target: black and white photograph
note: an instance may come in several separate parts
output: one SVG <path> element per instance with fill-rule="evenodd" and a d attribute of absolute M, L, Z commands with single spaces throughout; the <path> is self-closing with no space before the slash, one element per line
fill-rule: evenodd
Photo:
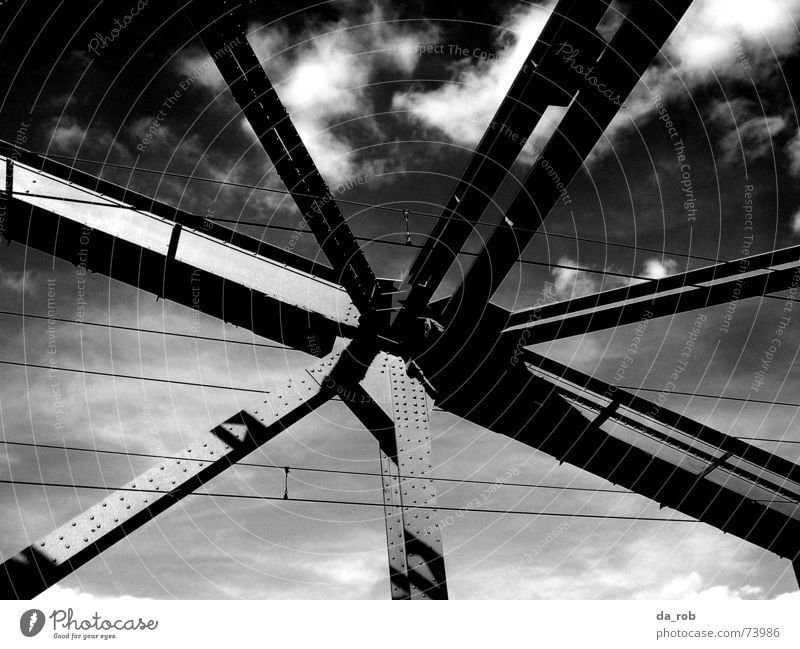
<path fill-rule="evenodd" d="M 271 615 L 267 600 L 358 600 L 365 616 L 369 600 L 481 600 L 522 600 L 531 612 L 611 601 L 648 612 L 638 647 L 703 638 L 719 646 L 795 646 L 800 598 L 800 236 L 800 0 L 408 0 L 240 0 L 4 0 L 0 5 L 0 594 L 6 602 L 0 634 L 21 646 L 29 637 L 159 643 L 157 628 L 136 608 L 158 602 L 238 602 Z M 729 616 L 716 626 L 702 620 L 705 605 Z M 767 617 L 749 620 L 727 607 L 749 605 Z"/>

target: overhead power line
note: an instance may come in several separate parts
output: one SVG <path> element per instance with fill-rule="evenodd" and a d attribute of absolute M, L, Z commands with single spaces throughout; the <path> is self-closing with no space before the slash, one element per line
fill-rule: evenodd
<path fill-rule="evenodd" d="M 552 490 L 597 493 L 607 493 L 639 496 L 634 492 L 623 489 L 580 487 L 565 485 L 551 485 L 538 483 L 523 483 L 497 480 L 493 481 L 462 478 L 419 476 L 399 474 L 400 479 L 472 485 Z M 190 458 L 183 456 L 137 452 L 41 443 L 0 440 L 0 444 L 11 446 L 67 452 L 80 452 L 98 455 L 108 455 L 132 458 L 144 458 L 158 460 L 176 460 L 199 463 L 213 463 L 217 458 Z M 318 467 L 292 466 L 240 461 L 235 464 L 238 466 L 296 472 L 302 472 L 380 478 L 384 477 L 381 473 L 338 469 L 327 469 Z M 760 502 L 773 502 L 793 504 L 789 499 L 773 499 L 756 500 Z M 779 442 L 785 440 L 775 440 L 752 438 L 767 441 Z"/>
<path fill-rule="evenodd" d="M 658 279 L 648 276 L 614 271 L 607 269 L 597 269 L 583 266 L 567 265 L 549 261 L 534 260 L 519 258 L 517 264 L 544 267 L 550 269 L 556 268 L 578 272 L 623 278 L 627 280 L 636 280 L 644 282 L 652 282 Z M 135 207 L 107 202 L 90 201 L 43 194 L 33 194 L 29 192 L 12 192 L 12 195 L 22 195 L 39 198 L 124 209 L 140 212 Z M 207 220 L 222 223 L 232 223 L 237 225 L 264 228 L 297 233 L 304 232 L 288 226 L 284 226 L 216 217 L 211 217 Z M 420 249 L 425 246 L 408 242 L 398 242 L 369 237 L 353 236 L 354 240 L 382 245 L 395 246 L 407 248 Z M 784 302 L 794 302 L 799 300 L 772 295 L 764 294 L 762 298 L 777 300 Z M 462 250 L 457 255 L 471 257 L 479 257 L 480 253 Z M 716 261 L 720 263 L 728 263 L 709 258 L 704 259 L 708 261 Z M 662 254 L 673 254 L 663 250 Z M 426 233 L 416 233 L 428 237 Z M 693 284 L 688 286 L 698 286 Z"/>
<path fill-rule="evenodd" d="M 30 448 L 121 456 L 153 459 L 160 460 L 176 460 L 192 462 L 210 463 L 219 458 L 189 458 L 181 456 L 112 450 L 99 448 L 79 447 L 74 446 L 0 440 L 0 444 Z M 507 487 L 549 489 L 586 492 L 611 493 L 635 495 L 632 491 L 620 489 L 596 488 L 497 481 L 406 475 L 397 475 L 399 479 L 418 480 L 462 484 L 500 486 Z M 327 469 L 319 467 L 290 466 L 253 462 L 240 462 L 235 465 L 240 466 L 280 470 L 284 471 L 287 467 L 290 471 L 383 478 L 381 473 L 374 472 L 333 469 Z"/>
<path fill-rule="evenodd" d="M 554 268 L 599 275 L 617 277 L 628 280 L 636 280 L 644 282 L 656 281 L 653 277 L 615 271 L 607 269 L 598 269 L 582 266 L 562 264 L 555 262 L 520 258 L 516 261 L 522 265 L 542 267 L 550 269 Z M 129 209 L 139 212 L 134 207 L 107 202 L 101 202 L 69 198 L 43 194 L 34 194 L 27 192 L 12 192 L 13 195 L 22 195 L 36 198 L 40 198 L 123 209 Z M 303 232 L 293 227 L 213 217 L 207 220 L 222 223 L 234 223 L 241 226 L 257 227 L 297 233 Z M 420 249 L 425 246 L 413 243 L 390 241 L 377 238 L 354 236 L 352 237 L 358 241 L 383 245 Z M 462 256 L 473 257 L 479 257 L 480 253 L 462 250 L 458 254 Z M 776 296 L 765 294 L 764 298 L 786 301 L 798 301 Z M 426 233 L 416 233 L 428 237 Z"/>
<path fill-rule="evenodd" d="M 798 403 L 779 401 L 773 401 L 765 399 L 755 399 L 748 397 L 716 395 L 697 392 L 670 390 L 666 390 L 663 388 L 653 388 L 640 386 L 618 385 L 619 388 L 632 391 L 659 392 L 666 392 L 668 394 L 700 398 L 741 402 L 786 407 L 800 407 Z"/>
<path fill-rule="evenodd" d="M 143 168 L 128 165 L 68 156 L 35 152 L 35 154 L 47 158 L 109 167 L 136 172 L 243 189 L 259 192 L 273 193 L 289 196 L 295 195 L 318 200 L 326 198 L 318 195 L 295 192 L 280 188 L 266 187 L 174 172 Z M 616 247 L 664 255 L 669 255 L 720 263 L 717 258 L 683 252 L 639 246 L 618 242 L 583 237 L 522 226 L 510 226 L 503 222 L 498 223 L 484 222 L 474 223 L 470 221 L 471 226 L 510 229 L 517 231 L 530 232 L 540 236 L 552 237 Z M 391 212 L 401 215 L 407 214 L 435 220 L 466 220 L 462 217 L 454 217 L 384 204 L 374 204 L 336 197 L 337 204 Z"/>
<path fill-rule="evenodd" d="M 153 329 L 90 321 L 46 316 L 46 315 L 0 310 L 0 316 L 8 316 L 59 322 L 78 325 L 111 329 L 132 332 L 161 335 L 165 336 L 238 345 L 246 345 L 251 347 L 270 348 L 288 351 L 299 351 L 293 348 L 277 344 L 238 340 L 163 330 Z"/>
<path fill-rule="evenodd" d="M 523 265 L 529 265 L 550 268 L 557 268 L 618 277 L 626 279 L 632 279 L 646 281 L 652 281 L 652 277 L 636 275 L 614 271 L 567 265 L 557 263 L 519 258 L 517 262 Z M 102 202 L 70 198 L 45 194 L 36 194 L 28 192 L 12 192 L 13 195 L 23 195 L 29 197 L 108 207 L 119 209 L 129 209 L 139 212 L 130 206 L 107 202 Z M 298 233 L 302 231 L 292 227 L 213 217 L 208 220 L 220 223 L 234 223 L 241 226 L 249 226 Z M 379 245 L 398 246 L 406 248 L 420 249 L 424 247 L 413 243 L 397 242 L 367 237 L 353 236 L 355 240 Z M 458 254 L 469 257 L 479 257 L 479 253 L 461 250 Z M 416 233 L 426 236 L 424 233 Z"/>
<path fill-rule="evenodd" d="M 667 522 L 698 523 L 693 519 L 680 519 L 644 516 L 603 515 L 599 514 L 586 514 L 571 512 L 553 512 L 480 508 L 470 509 L 463 507 L 414 505 L 414 509 L 438 511 L 470 512 L 491 514 L 593 519 L 608 520 L 622 520 L 648 522 Z M 193 491 L 185 495 L 193 496 L 264 501 L 272 501 L 369 507 L 384 507 L 384 502 L 373 502 L 303 498 L 276 496 Z M 68 483 L 0 479 L 0 484 L 8 484 L 12 485 L 92 490 L 111 492 L 116 491 L 157 494 L 163 496 L 169 493 L 157 490 Z"/>
<path fill-rule="evenodd" d="M 203 388 L 239 391 L 265 394 L 266 390 L 258 388 L 197 382 L 140 375 L 121 374 L 97 370 L 47 365 L 0 359 L 0 365 L 5 365 L 38 369 L 103 376 L 121 379 L 173 384 Z M 766 400 L 741 397 L 674 391 L 669 393 L 684 396 L 753 403 L 785 407 L 800 407 L 799 403 Z M 662 389 L 620 385 L 621 389 L 636 391 L 661 392 Z"/>

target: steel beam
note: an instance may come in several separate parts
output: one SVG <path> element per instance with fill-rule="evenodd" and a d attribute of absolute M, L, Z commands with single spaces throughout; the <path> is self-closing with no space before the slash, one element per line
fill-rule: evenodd
<path fill-rule="evenodd" d="M 789 559 L 797 559 L 799 552 L 800 525 L 797 502 L 779 506 L 759 502 L 758 496 L 740 492 L 728 485 L 724 472 L 721 477 L 695 470 L 648 451 L 602 430 L 554 390 L 547 382 L 520 366 L 503 370 L 485 368 L 459 384 L 459 388 L 440 403 L 441 407 L 487 429 L 503 434 L 548 454 L 562 462 L 566 462 L 714 527 L 732 534 Z"/>
<path fill-rule="evenodd" d="M 109 183 L 90 183 L 90 178 L 61 165 L 31 165 L 21 162 L 16 155 L 0 155 L 0 184 L 9 196 L 3 232 L 4 237 L 57 256 L 78 266 L 79 272 L 95 271 L 226 321 L 315 355 L 328 353 L 337 335 L 352 337 L 359 320 L 359 311 L 343 288 L 318 272 L 322 267 L 229 230 L 147 199 L 153 210 L 143 208 L 144 199 Z"/>
<path fill-rule="evenodd" d="M 516 262 L 540 225 L 560 199 L 566 195 L 566 189 L 639 79 L 665 42 L 690 4 L 692 0 L 642 0 L 631 8 L 608 45 L 598 57 L 584 57 L 567 43 L 562 43 L 556 53 L 563 57 L 575 54 L 571 61 L 585 69 L 592 65 L 595 84 L 584 83 L 553 134 L 542 151 L 504 217 L 514 226 L 496 228 L 473 263 L 463 281 L 445 306 L 443 318 L 450 323 L 457 318 L 462 326 L 468 326 L 480 313 Z M 601 87 L 613 93 L 610 98 L 601 91 Z"/>
<path fill-rule="evenodd" d="M 378 441 L 381 467 L 392 599 L 448 599 L 441 533 L 435 510 L 427 509 L 436 505 L 436 484 L 429 479 L 432 469 L 432 457 L 429 418 L 432 402 L 420 381 L 410 376 L 405 361 L 400 357 L 380 352 L 373 361 L 359 387 L 361 391 L 346 399 L 347 404 Z"/>
<path fill-rule="evenodd" d="M 39 594 L 154 518 L 330 399 L 335 393 L 333 386 L 358 376 L 360 361 L 355 359 L 348 348 L 335 351 L 313 366 L 299 371 L 283 386 L 267 394 L 267 398 L 236 414 L 212 429 L 185 450 L 175 454 L 176 459 L 165 459 L 98 503 L 4 562 L 0 568 L 0 599 L 29 599 Z"/>
<path fill-rule="evenodd" d="M 437 405 L 443 409 L 494 432 L 504 434 L 637 493 L 790 559 L 799 552 L 800 506 L 796 504 L 800 466 L 640 398 L 546 359 L 519 350 L 511 340 L 498 339 L 497 333 L 508 318 L 508 312 L 489 303 L 471 339 L 459 346 L 435 343 L 417 361 L 437 392 Z M 636 439 L 611 434 L 600 427 L 608 419 L 642 433 L 640 441 L 651 440 L 648 447 L 642 448 Z M 529 368 L 526 361 L 576 385 L 571 398 L 539 370 Z M 591 393 L 601 398 L 593 398 L 593 416 L 585 417 L 575 395 L 587 396 Z M 770 493 L 789 503 L 762 503 L 757 494 Z M 667 441 L 675 453 L 662 457 Z M 688 464 L 678 458 L 692 457 Z M 715 461 L 717 466 L 703 474 Z"/>
<path fill-rule="evenodd" d="M 569 105 L 578 90 L 578 77 L 572 73 L 563 57 L 555 56 L 558 42 L 569 42 L 590 57 L 596 56 L 607 45 L 596 29 L 607 8 L 605 0 L 561 0 L 555 7 L 521 69 L 499 107 L 449 198 L 443 211 L 410 269 L 408 281 L 411 286 L 407 301 L 408 309 L 414 314 L 427 304 L 482 215 L 548 107 Z"/>
<path fill-rule="evenodd" d="M 695 421 L 689 417 L 677 413 L 663 407 L 655 407 L 654 403 L 579 371 L 525 349 L 522 357 L 534 367 L 541 369 L 555 377 L 565 380 L 603 399 L 612 399 L 632 412 L 657 422 L 690 438 L 722 452 L 741 459 L 757 467 L 762 471 L 771 472 L 783 480 L 800 485 L 800 466 L 781 457 Z"/>
<path fill-rule="evenodd" d="M 669 277 L 665 279 L 631 286 L 515 313 L 510 316 L 509 325 L 503 332 L 503 337 L 517 338 L 524 332 L 527 345 L 590 333 L 654 318 L 668 317 L 685 312 L 725 304 L 795 288 L 800 284 L 800 246 L 754 256 L 754 267 L 743 266 L 734 273 L 731 265 L 725 264 Z M 715 270 L 719 276 L 706 279 Z"/>
<path fill-rule="evenodd" d="M 328 188 L 248 41 L 245 31 L 236 15 L 239 5 L 231 2 L 211 3 L 204 0 L 196 0 L 183 7 L 242 111 L 304 217 L 323 251 L 337 272 L 337 281 L 345 287 L 356 306 L 364 313 L 369 309 L 378 285 L 375 276 Z"/>

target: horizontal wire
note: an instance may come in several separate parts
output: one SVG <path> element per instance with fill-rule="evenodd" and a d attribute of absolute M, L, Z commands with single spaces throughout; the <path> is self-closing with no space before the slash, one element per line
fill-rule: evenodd
<path fill-rule="evenodd" d="M 617 277 L 629 280 L 638 280 L 644 282 L 653 282 L 659 279 L 648 276 L 619 272 L 606 269 L 597 269 L 581 266 L 573 266 L 546 261 L 525 259 L 520 257 L 516 261 L 521 265 L 526 265 L 549 268 L 556 268 L 599 275 Z M 44 194 L 32 194 L 28 192 L 10 192 L 14 195 L 19 195 L 61 201 L 131 210 L 143 213 L 131 206 L 118 204 L 111 202 L 101 202 L 69 198 Z M 221 223 L 232 223 L 242 226 L 264 228 L 295 233 L 302 233 L 306 231 L 288 226 L 284 226 L 216 217 L 208 217 L 206 220 Z M 425 247 L 419 244 L 391 241 L 374 238 L 353 235 L 354 240 L 376 244 L 416 249 L 421 249 Z M 799 300 L 766 294 L 762 294 L 762 298 L 794 302 Z M 462 250 L 457 255 L 475 258 L 481 256 L 481 253 Z M 427 238 L 429 235 L 421 233 L 416 233 Z M 700 287 L 693 284 L 688 286 Z M 717 261 L 711 259 L 707 261 Z"/>
<path fill-rule="evenodd" d="M 657 517 L 590 514 L 582 514 L 571 512 L 547 512 L 523 510 L 489 509 L 483 508 L 467 509 L 463 507 L 414 505 L 414 509 L 425 510 L 485 513 L 507 515 L 519 515 L 553 517 L 654 522 L 700 523 L 694 519 L 674 519 Z M 259 495 L 193 491 L 186 494 L 188 496 L 289 502 L 385 508 L 384 502 L 372 502 L 303 498 Z M 157 494 L 166 497 L 171 493 L 159 490 L 79 484 L 0 479 L 0 484 L 76 489 L 95 490 L 110 492 L 116 491 Z"/>
<path fill-rule="evenodd" d="M 626 279 L 634 279 L 646 281 L 652 281 L 653 277 L 636 275 L 607 270 L 602 270 L 576 266 L 571 266 L 557 263 L 526 259 L 519 257 L 516 262 L 522 265 L 528 265 L 551 268 L 557 268 L 618 277 Z M 211 221 L 226 223 L 233 223 L 250 227 L 257 227 L 297 233 L 305 232 L 288 226 L 283 226 L 250 222 L 237 221 L 232 219 L 209 217 Z M 416 249 L 423 249 L 424 245 L 352 235 L 355 240 L 374 244 Z M 461 249 L 457 255 L 475 258 L 482 254 Z M 420 236 L 429 237 L 429 235 L 422 233 L 414 233 Z"/>
<path fill-rule="evenodd" d="M 0 440 L 0 444 L 55 450 L 147 458 L 209 463 L 213 463 L 221 458 L 200 458 L 132 452 L 51 444 L 23 442 Z M 420 480 L 464 484 L 489 485 L 574 491 L 613 493 L 632 495 L 638 495 L 631 491 L 619 489 L 595 488 L 508 482 L 496 482 L 483 480 L 420 476 L 397 474 L 397 478 L 409 480 Z M 373 477 L 385 477 L 380 473 L 375 472 L 332 469 L 327 469 L 319 467 L 290 466 L 248 462 L 236 462 L 236 466 L 242 466 L 282 470 L 288 469 L 292 471 Z"/>
<path fill-rule="evenodd" d="M 607 270 L 602 270 L 527 259 L 520 258 L 516 261 L 523 265 L 531 265 L 550 268 L 558 268 L 619 277 L 627 279 L 636 279 L 646 281 L 653 281 L 651 277 L 630 274 Z M 12 194 L 38 198 L 121 209 L 136 209 L 127 205 L 121 205 L 110 202 L 101 202 L 69 198 L 44 194 L 34 194 L 27 192 L 12 192 Z M 222 223 L 233 223 L 246 226 L 272 229 L 296 233 L 301 233 L 305 231 L 287 226 L 274 225 L 211 217 L 206 220 Z M 409 248 L 420 249 L 424 247 L 418 244 L 389 241 L 367 237 L 361 237 L 353 235 L 354 240 L 382 245 L 398 246 Z M 459 251 L 459 255 L 470 257 L 479 257 L 480 253 L 465 251 Z"/>
<path fill-rule="evenodd" d="M 51 317 L 39 314 L 0 310 L 0 316 L 9 316 L 60 322 L 85 326 L 98 327 L 150 334 L 154 334 L 230 344 L 246 345 L 256 347 L 279 349 L 287 351 L 299 351 L 293 348 L 277 344 L 263 343 L 252 341 L 244 341 L 178 332 L 127 326 L 114 324 L 56 317 Z"/>
<path fill-rule="evenodd" d="M 267 390 L 235 386 L 227 386 L 219 384 L 212 384 L 154 377 L 112 373 L 98 370 L 92 370 L 6 360 L 0 359 L 0 365 L 4 365 L 78 373 L 125 379 L 182 385 L 203 388 L 250 392 L 266 394 Z M 739 397 L 675 391 L 671 391 L 670 394 L 694 397 L 733 401 L 741 401 L 775 406 L 794 407 L 800 407 L 798 403 L 750 399 Z M 661 389 L 620 385 L 619 388 L 635 391 L 662 392 Z"/>
<path fill-rule="evenodd" d="M 397 474 L 398 479 L 463 484 L 468 484 L 568 491 L 599 493 L 609 493 L 641 496 L 638 492 L 622 489 L 596 488 L 524 483 L 488 481 L 484 480 L 437 477 Z M 155 454 L 62 445 L 0 440 L 0 444 L 32 448 L 86 453 L 165 460 L 175 460 L 205 463 L 213 463 L 221 458 L 192 458 L 162 454 Z M 240 461 L 234 464 L 238 466 L 272 469 L 284 471 L 319 473 L 341 475 L 376 477 L 384 478 L 382 473 L 336 469 L 328 469 L 317 467 L 292 466 Z M 756 502 L 775 502 L 785 504 L 795 504 L 792 500 L 771 498 L 772 499 L 757 499 Z M 780 440 L 762 440 L 766 441 L 782 441 Z"/>
<path fill-rule="evenodd" d="M 319 200 L 327 197 L 299 192 L 292 192 L 286 189 L 263 187 L 248 184 L 151 169 L 62 155 L 32 152 L 43 157 L 111 167 L 139 172 L 227 186 L 292 196 L 296 195 Z M 536 234 L 630 249 L 637 251 L 653 252 L 657 254 L 678 256 L 720 263 L 720 259 L 681 252 L 658 249 L 550 232 L 536 228 L 530 228 L 522 226 L 511 226 L 504 223 L 468 222 L 472 225 L 528 232 Z M 385 204 L 373 204 L 340 198 L 336 198 L 336 203 L 372 209 L 395 212 L 401 215 L 406 214 L 432 219 L 451 220 L 463 222 L 467 219 L 409 209 L 393 207 Z"/>
<path fill-rule="evenodd" d="M 800 403 L 777 401 L 772 401 L 764 399 L 753 399 L 746 397 L 715 395 L 705 393 L 671 390 L 666 393 L 684 396 L 711 399 L 717 399 L 775 406 L 794 407 L 800 407 Z M 664 389 L 624 385 L 620 385 L 617 387 L 632 391 L 659 392 L 664 392 Z"/>
<path fill-rule="evenodd" d="M 111 377 L 116 378 L 161 383 L 189 386 L 203 388 L 227 390 L 266 394 L 268 390 L 262 389 L 251 388 L 236 386 L 227 386 L 219 384 L 211 384 L 173 379 L 167 379 L 155 377 L 130 375 L 94 370 L 57 366 L 5 360 L 0 360 L 0 364 L 5 365 L 74 373 Z"/>

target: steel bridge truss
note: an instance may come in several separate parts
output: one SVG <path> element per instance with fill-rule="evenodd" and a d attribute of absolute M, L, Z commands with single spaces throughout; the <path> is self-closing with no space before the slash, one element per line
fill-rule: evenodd
<path fill-rule="evenodd" d="M 512 140 L 491 127 L 484 135 L 403 285 L 375 275 L 253 51 L 230 3 L 196 1 L 186 13 L 209 52 L 227 51 L 213 60 L 331 264 L 331 268 L 15 146 L 0 146 L 0 185 L 6 205 L 5 238 L 89 269 L 320 358 L 254 403 L 203 434 L 189 448 L 160 463 L 2 564 L 0 594 L 7 598 L 31 598 L 64 578 L 338 394 L 376 440 L 380 456 L 392 599 L 444 599 L 447 591 L 442 535 L 436 520 L 430 424 L 432 404 L 494 432 L 509 437 L 797 563 L 800 556 L 800 466 L 528 350 L 529 345 L 728 302 L 734 281 L 743 299 L 789 288 L 800 263 L 800 247 L 750 257 L 744 273 L 738 260 L 532 310 L 512 314 L 488 302 L 562 192 L 539 164 L 534 166 L 505 216 L 510 227 L 497 227 L 451 298 L 430 301 L 548 106 L 561 106 L 565 114 L 541 154 L 566 187 L 619 110 L 559 57 L 559 43 L 568 43 L 595 64 L 595 76 L 625 99 L 690 5 L 690 0 L 637 0 L 610 35 L 597 29 L 610 7 L 602 0 L 560 0 L 492 121 L 520 135 Z M 199 304 L 192 288 L 198 281 L 203 287 Z"/>

